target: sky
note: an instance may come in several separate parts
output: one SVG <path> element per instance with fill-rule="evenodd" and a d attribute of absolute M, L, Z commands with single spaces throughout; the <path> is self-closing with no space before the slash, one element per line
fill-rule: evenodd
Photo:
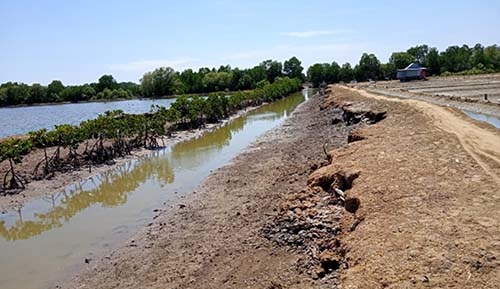
<path fill-rule="evenodd" d="M 151 0 L 132 1 L 126 0 L 0 0 L 0 83 L 11 81 L 47 84 L 55 78 L 68 85 L 95 82 L 102 74 L 111 74 L 119 81 L 138 81 L 144 73 L 163 66 L 169 66 L 179 71 L 189 68 L 212 67 L 228 64 L 232 67 L 251 68 L 267 58 L 281 61 L 297 56 L 305 68 L 315 63 L 335 62 L 357 64 L 362 53 L 375 53 L 382 62 L 386 62 L 393 51 L 404 51 L 409 47 L 425 43 L 442 51 L 451 45 L 500 44 L 500 1 L 487 0 L 463 1 L 438 1 L 434 0 L 406 1 L 266 0 L 241 1 L 235 0 L 161 1 Z"/>

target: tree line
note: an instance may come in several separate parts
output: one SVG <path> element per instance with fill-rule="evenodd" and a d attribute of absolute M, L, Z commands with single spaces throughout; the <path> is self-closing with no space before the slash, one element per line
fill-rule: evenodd
<path fill-rule="evenodd" d="M 179 96 L 168 108 L 161 106 L 152 106 L 151 112 L 143 114 L 127 114 L 120 110 L 108 111 L 94 119 L 85 121 L 78 125 L 61 124 L 49 131 L 45 129 L 29 132 L 27 137 L 10 138 L 0 142 L 0 163 L 7 161 L 9 169 L 2 175 L 3 180 L 0 184 L 0 192 L 18 192 L 31 179 L 44 179 L 51 178 L 55 172 L 63 172 L 81 168 L 85 166 L 90 170 L 91 166 L 109 162 L 116 158 L 130 154 L 132 150 L 140 147 L 151 149 L 160 147 L 159 139 L 163 136 L 168 136 L 174 131 L 201 127 L 208 123 L 216 123 L 241 109 L 280 99 L 301 88 L 302 80 L 288 77 L 276 77 L 272 83 L 266 80 L 260 82 L 256 89 L 236 92 L 229 95 L 225 93 L 211 93 L 207 97 L 193 96 Z M 17 173 L 16 165 L 22 162 L 24 156 L 30 153 L 34 149 L 39 149 L 43 151 L 43 157 L 34 167 L 32 173 L 28 176 Z"/>
<path fill-rule="evenodd" d="M 388 63 L 381 63 L 375 54 L 363 53 L 358 64 L 353 67 L 350 63 L 346 63 L 341 66 L 336 62 L 328 63 L 318 63 L 311 65 L 307 71 L 307 78 L 314 86 L 318 86 L 323 81 L 330 83 L 357 81 L 380 80 L 386 80 L 395 79 L 397 69 L 402 69 L 414 62 L 418 62 L 422 65 L 427 68 L 428 75 L 447 75 L 460 74 L 465 75 L 487 73 L 500 72 L 500 46 L 494 45 L 485 47 L 479 43 L 470 48 L 468 45 L 456 46 L 450 46 L 445 50 L 440 52 L 437 48 L 425 44 L 411 47 L 405 51 L 393 52 L 390 57 Z"/>
<path fill-rule="evenodd" d="M 55 80 L 46 86 L 36 83 L 29 85 L 24 83 L 10 82 L 4 83 L 0 85 L 0 107 L 4 106 L 24 104 L 50 103 L 65 102 L 75 102 L 104 99 L 108 100 L 119 99 L 126 99 L 141 95 L 141 90 L 140 85 L 132 82 L 117 82 L 112 75 L 104 75 L 95 83 L 79 85 L 72 85 L 66 86 L 59 80 Z"/>
<path fill-rule="evenodd" d="M 204 94 L 223 91 L 236 91 L 254 89 L 260 86 L 265 82 L 273 83 L 277 77 L 289 77 L 304 80 L 303 69 L 300 62 L 295 56 L 283 63 L 273 60 L 266 60 L 252 68 L 246 69 L 232 68 L 228 65 L 219 67 L 218 69 L 205 67 L 196 71 L 189 69 L 179 72 L 169 67 L 163 67 L 144 74 L 139 84 L 131 82 L 117 82 L 112 75 L 103 75 L 97 82 L 88 84 L 68 86 L 64 86 L 61 81 L 55 80 L 46 86 L 37 83 L 30 85 L 14 82 L 8 82 L 0 85 L 0 106 L 58 102 L 74 102 L 94 100 L 105 100 L 124 99 L 142 97 L 161 97 L 186 94 Z"/>
<path fill-rule="evenodd" d="M 245 69 L 233 68 L 229 65 L 223 65 L 218 68 L 213 68 L 203 67 L 195 71 L 191 69 L 187 69 L 181 72 L 177 72 L 171 68 L 159 68 L 151 72 L 146 73 L 140 80 L 143 95 L 147 97 L 157 97 L 178 94 L 207 93 L 221 91 L 240 91 L 258 88 L 264 80 L 272 84 L 276 78 L 284 76 L 304 80 L 303 69 L 301 62 L 297 57 L 292 57 L 282 63 L 273 59 L 266 60 L 251 68 Z"/>

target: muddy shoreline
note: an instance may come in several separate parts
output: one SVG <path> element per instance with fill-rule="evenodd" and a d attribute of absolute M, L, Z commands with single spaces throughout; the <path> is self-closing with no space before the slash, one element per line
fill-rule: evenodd
<path fill-rule="evenodd" d="M 494 146 L 500 139 L 500 132 L 492 126 L 473 121 L 457 111 L 414 100 L 400 100 L 337 87 L 330 91 L 327 98 L 316 96 L 299 106 L 281 126 L 265 134 L 230 163 L 211 174 L 195 192 L 159 211 L 149 225 L 108 255 L 88 263 L 80 273 L 56 284 L 54 288 L 382 288 L 430 287 L 493 288 L 500 280 L 500 244 L 495 239 L 500 233 L 497 225 L 500 221 L 498 188 L 500 181 L 495 176 L 500 175 L 500 151 Z M 383 112 L 383 119 L 369 123 L 371 117 Z"/>
<path fill-rule="evenodd" d="M 109 171 L 130 161 L 136 159 L 147 157 L 155 151 L 145 149 L 141 149 L 132 151 L 131 155 L 121 158 L 115 158 L 113 164 L 104 164 L 92 167 L 91 173 L 87 168 L 82 167 L 81 169 L 64 173 L 58 172 L 54 177 L 49 180 L 45 179 L 39 180 L 35 180 L 25 184 L 26 188 L 18 194 L 11 194 L 0 196 L 0 213 L 10 210 L 16 209 L 33 200 L 41 197 L 51 195 L 63 190 L 68 186 L 94 177 L 105 172 Z M 191 130 L 174 132 L 171 137 L 160 138 L 157 142 L 167 147 L 180 142 L 199 137 L 206 132 L 213 130 L 261 106 L 247 108 L 239 111 L 235 114 L 217 124 L 211 124 L 207 125 L 203 128 Z M 27 156 L 22 162 L 37 162 L 37 159 L 29 160 Z"/>

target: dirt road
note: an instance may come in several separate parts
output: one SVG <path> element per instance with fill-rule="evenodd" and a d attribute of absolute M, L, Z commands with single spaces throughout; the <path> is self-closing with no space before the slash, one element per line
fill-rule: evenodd
<path fill-rule="evenodd" d="M 62 288 L 441 288 L 496 288 L 500 282 L 500 131 L 494 127 L 469 119 L 460 112 L 421 101 L 394 99 L 342 87 L 332 87 L 326 98 L 317 96 L 305 103 L 279 128 L 265 135 L 230 164 L 213 173 L 194 194 L 158 215 L 144 231 L 138 234 L 123 247 L 99 261 L 92 261 L 87 269 Z"/>
<path fill-rule="evenodd" d="M 500 185 L 500 136 L 496 131 L 492 131 L 490 127 L 486 127 L 478 122 L 474 123 L 467 117 L 458 113 L 452 109 L 430 104 L 423 101 L 413 100 L 406 100 L 384 97 L 379 95 L 371 94 L 365 91 L 352 89 L 363 96 L 388 101 L 392 101 L 402 103 L 407 103 L 430 118 L 431 118 L 435 126 L 446 132 L 454 134 L 458 139 L 463 147 L 469 154 L 483 169 L 487 173 Z M 488 165 L 492 162 L 492 166 Z"/>

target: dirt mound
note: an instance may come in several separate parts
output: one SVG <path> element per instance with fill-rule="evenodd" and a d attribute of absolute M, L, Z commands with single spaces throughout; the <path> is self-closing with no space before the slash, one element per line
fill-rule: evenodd
<path fill-rule="evenodd" d="M 306 188 L 300 192 L 289 194 L 280 205 L 278 215 L 262 229 L 263 236 L 280 246 L 284 246 L 306 256 L 297 262 L 297 271 L 306 272 L 312 279 L 319 279 L 326 284 L 338 278 L 338 269 L 347 269 L 349 265 L 345 262 L 346 248 L 342 244 L 339 236 L 342 232 L 342 220 L 345 216 L 346 212 L 355 214 L 361 204 L 359 197 L 349 197 L 349 191 L 353 186 L 354 181 L 359 177 L 359 171 L 337 169 L 332 171 L 332 155 L 324 148 L 327 160 L 323 167 L 311 166 L 312 172 L 308 178 Z M 362 103 L 342 102 L 330 102 L 321 106 L 321 110 L 334 107 L 338 113 L 332 115 L 332 124 L 349 127 L 347 144 L 351 135 L 356 135 L 361 140 L 361 135 L 357 134 L 355 129 L 370 124 L 375 124 L 386 117 L 385 111 L 374 111 Z M 362 219 L 354 217 L 355 221 L 347 230 L 353 232 Z"/>

